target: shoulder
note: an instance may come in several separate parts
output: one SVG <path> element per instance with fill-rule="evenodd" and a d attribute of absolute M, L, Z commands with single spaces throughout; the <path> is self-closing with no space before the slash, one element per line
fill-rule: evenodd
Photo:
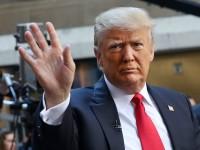
<path fill-rule="evenodd" d="M 176 91 L 176 90 L 164 87 L 155 86 L 149 85 L 147 87 L 149 92 L 151 93 L 155 93 L 159 95 L 173 97 L 181 97 L 185 99 L 187 99 L 186 95 L 183 93 L 179 91 Z"/>
<path fill-rule="evenodd" d="M 152 99 L 156 99 L 154 100 L 165 102 L 166 104 L 170 104 L 176 106 L 178 106 L 180 108 L 189 108 L 190 111 L 190 103 L 186 95 L 178 91 L 172 89 L 161 87 L 153 86 L 149 86 L 149 85 L 147 86 L 149 94 L 154 98 Z"/>
<path fill-rule="evenodd" d="M 89 95 L 92 93 L 93 93 L 94 87 L 92 86 L 88 87 L 80 88 L 72 89 L 71 91 L 71 95 L 74 96 L 81 96 L 86 95 L 84 96 Z"/>
<path fill-rule="evenodd" d="M 184 94 L 178 91 L 172 89 L 160 87 L 152 86 L 148 86 L 148 88 L 149 92 L 152 97 L 156 102 L 158 104 L 164 104 L 164 106 L 169 106 L 169 105 L 174 107 L 175 109 L 176 107 L 176 113 L 180 115 L 178 116 L 182 118 L 182 114 L 185 114 L 185 116 L 191 116 L 189 117 L 193 119 L 193 111 L 190 103 L 187 96 Z"/>
<path fill-rule="evenodd" d="M 72 89 L 71 92 L 71 96 L 70 100 L 72 105 L 76 105 L 77 104 L 79 105 L 85 103 L 89 103 L 91 100 L 93 96 L 94 88 L 95 87 L 85 87 L 83 88 Z"/>

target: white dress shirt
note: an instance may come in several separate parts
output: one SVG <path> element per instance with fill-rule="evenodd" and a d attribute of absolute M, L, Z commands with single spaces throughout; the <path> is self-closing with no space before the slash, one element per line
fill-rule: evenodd
<path fill-rule="evenodd" d="M 124 138 L 125 150 L 142 150 L 140 140 L 137 133 L 136 121 L 135 116 L 133 104 L 131 101 L 134 95 L 133 94 L 129 95 L 128 96 L 125 92 L 118 88 L 112 85 L 105 77 L 105 80 L 108 87 L 116 105 L 122 129 L 123 137 Z M 145 108 L 145 111 L 149 116 L 153 122 L 159 134 L 163 144 L 165 148 L 165 150 L 172 150 L 172 148 L 168 133 L 168 132 L 159 112 L 154 102 L 150 96 L 147 90 L 146 83 L 145 85 L 140 92 L 140 94 L 144 96 L 143 104 Z"/>
<path fill-rule="evenodd" d="M 134 95 L 133 94 L 129 95 L 128 96 L 125 92 L 118 88 L 114 86 L 109 82 L 105 76 L 104 77 L 107 85 L 118 111 L 120 122 L 121 124 L 123 137 L 125 146 L 125 150 L 142 150 L 140 140 L 137 133 L 136 120 L 135 121 L 134 108 L 132 102 L 131 104 L 131 99 L 132 99 Z M 146 113 L 147 113 L 153 122 L 159 134 L 163 144 L 165 148 L 165 150 L 172 150 L 172 148 L 168 133 L 166 127 L 158 110 L 154 102 L 150 96 L 147 90 L 146 84 L 140 92 L 143 95 L 144 99 L 143 103 L 145 108 Z M 40 113 L 40 115 L 43 121 L 48 124 L 53 125 L 57 125 L 61 124 L 64 113 L 68 106 L 70 97 L 68 97 L 67 100 L 58 105 L 55 106 L 47 110 L 46 111 L 45 101 L 43 97 L 43 102 L 44 108 Z"/>
<path fill-rule="evenodd" d="M 60 125 L 62 122 L 62 118 L 63 120 L 64 113 L 68 106 L 70 101 L 70 93 L 69 96 L 66 100 L 59 104 L 55 106 L 48 109 L 46 109 L 45 99 L 44 97 L 44 93 L 43 95 L 43 99 L 42 101 L 44 109 L 40 112 L 40 116 L 44 122 L 50 125 Z"/>

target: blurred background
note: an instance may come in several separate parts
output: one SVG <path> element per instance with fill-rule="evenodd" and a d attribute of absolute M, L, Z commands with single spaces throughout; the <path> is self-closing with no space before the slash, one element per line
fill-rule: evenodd
<path fill-rule="evenodd" d="M 154 37 L 156 48 L 154 61 L 152 64 L 148 80 L 149 84 L 162 86 L 174 89 L 184 93 L 193 99 L 195 103 L 200 103 L 200 39 L 200 0 L 83 0 L 0 0 L 0 78 L 0 129 L 10 128 L 16 133 L 17 143 L 25 143 L 31 132 L 33 121 L 33 114 L 43 91 L 34 76 L 28 65 L 20 59 L 17 49 L 20 46 L 26 47 L 27 51 L 31 51 L 26 42 L 23 35 L 26 30 L 29 30 L 29 26 L 31 22 L 37 22 L 41 28 L 48 42 L 48 36 L 43 25 L 46 21 L 50 21 L 54 24 L 63 45 L 69 43 L 72 48 L 72 54 L 77 67 L 73 88 L 93 85 L 101 75 L 101 72 L 98 70 L 93 51 L 93 26 L 95 18 L 101 12 L 113 7 L 122 6 L 131 6 L 144 8 L 149 12 L 154 21 Z"/>

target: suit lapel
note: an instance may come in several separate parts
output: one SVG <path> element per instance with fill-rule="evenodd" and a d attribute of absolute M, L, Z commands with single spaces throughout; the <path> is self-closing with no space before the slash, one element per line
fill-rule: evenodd
<path fill-rule="evenodd" d="M 93 98 L 93 102 L 90 106 L 96 116 L 96 117 L 100 124 L 105 135 L 107 141 L 110 148 L 110 150 L 125 150 L 125 148 L 121 128 L 113 127 L 117 124 L 115 123 L 120 124 L 120 123 L 116 107 L 112 98 L 110 94 L 103 78 L 100 79 L 100 80 L 95 86 Z M 179 137 L 179 124 L 177 124 L 177 117 L 181 116 L 180 115 L 176 110 L 176 105 L 174 102 L 173 98 L 169 98 L 167 95 L 162 92 L 158 91 L 159 90 L 148 86 L 148 90 L 153 99 L 158 107 L 160 113 L 167 128 L 171 141 L 173 148 L 174 149 L 178 149 L 178 143 L 176 143 L 176 139 L 182 137 Z"/>
<path fill-rule="evenodd" d="M 91 107 L 96 117 L 100 124 L 105 135 L 107 141 L 110 148 L 110 150 L 125 150 L 124 145 L 123 137 L 119 119 L 116 107 L 112 98 L 110 94 L 103 78 L 101 78 L 99 82 L 95 85 L 95 88 L 93 98 L 94 101 L 93 102 L 91 105 Z"/>
<path fill-rule="evenodd" d="M 177 140 L 175 139 L 180 138 L 179 136 L 179 123 L 177 123 L 177 119 L 180 115 L 178 111 L 175 110 L 177 110 L 175 102 L 171 96 L 171 98 L 167 95 L 162 92 L 162 93 L 156 89 L 149 87 L 148 86 L 148 90 L 153 99 L 157 105 L 160 113 L 167 128 L 171 142 L 174 150 L 175 149 L 180 149 L 176 146 L 178 146 L 178 143 L 176 143 Z"/>

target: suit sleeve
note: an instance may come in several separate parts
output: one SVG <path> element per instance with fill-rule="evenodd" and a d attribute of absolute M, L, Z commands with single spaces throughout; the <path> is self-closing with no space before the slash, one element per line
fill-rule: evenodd
<path fill-rule="evenodd" d="M 65 112 L 63 120 L 63 123 L 60 125 L 55 126 L 51 125 L 47 125 L 47 124 L 43 122 L 39 115 L 42 108 L 41 103 L 37 110 L 35 116 L 35 123 L 33 131 L 33 150 L 78 150 L 78 130 L 74 119 L 72 110 L 70 104 L 68 107 Z"/>

